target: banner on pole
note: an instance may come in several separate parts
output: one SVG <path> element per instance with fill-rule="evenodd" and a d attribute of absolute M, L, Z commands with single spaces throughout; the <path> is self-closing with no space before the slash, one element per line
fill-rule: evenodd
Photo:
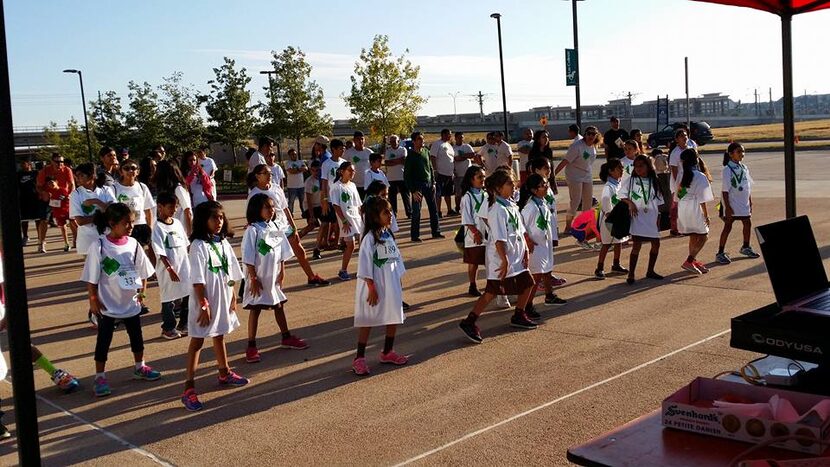
<path fill-rule="evenodd" d="M 658 131 L 668 125 L 669 121 L 669 101 L 667 96 L 664 100 L 658 97 L 657 114 L 657 129 Z"/>
<path fill-rule="evenodd" d="M 565 49 L 566 77 L 566 86 L 575 86 L 579 84 L 578 70 L 577 55 L 575 49 Z"/>

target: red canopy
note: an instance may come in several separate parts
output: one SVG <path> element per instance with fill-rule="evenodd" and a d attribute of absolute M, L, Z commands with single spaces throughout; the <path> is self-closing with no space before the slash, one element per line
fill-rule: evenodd
<path fill-rule="evenodd" d="M 776 14 L 790 13 L 792 15 L 830 8 L 830 0 L 694 0 L 703 2 L 745 7 L 761 10 Z"/>

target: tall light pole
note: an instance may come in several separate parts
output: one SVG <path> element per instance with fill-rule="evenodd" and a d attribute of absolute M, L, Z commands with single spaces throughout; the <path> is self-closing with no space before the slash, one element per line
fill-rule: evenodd
<path fill-rule="evenodd" d="M 269 98 L 273 102 L 274 97 L 274 93 L 273 76 L 278 72 L 275 70 L 264 70 L 259 72 L 261 74 L 268 75 L 269 89 Z M 278 159 L 279 162 L 282 162 L 281 147 L 280 143 L 281 137 L 278 137 L 277 145 Z M 301 157 L 300 153 L 299 144 L 299 140 L 297 143 L 297 149 L 298 157 Z"/>
<path fill-rule="evenodd" d="M 448 93 L 448 95 L 452 98 L 453 102 L 454 116 L 454 120 L 457 121 L 457 113 L 456 100 L 458 96 L 460 93 L 460 91 L 456 91 L 455 93 Z"/>
<path fill-rule="evenodd" d="M 504 135 L 505 141 L 509 142 L 508 117 L 506 103 L 506 98 L 503 55 L 500 19 L 502 14 L 498 13 L 494 13 L 490 15 L 490 17 L 496 19 L 498 36 L 499 54 L 501 77 L 501 82 L 503 106 Z"/>
<path fill-rule="evenodd" d="M 582 0 L 571 0 L 572 6 L 573 33 L 574 41 L 575 69 L 579 71 L 579 58 L 578 35 L 577 3 L 577 2 Z M 581 122 L 582 118 L 580 92 L 580 74 L 578 71 L 575 86 L 576 119 L 576 123 L 582 132 L 582 126 Z"/>
<path fill-rule="evenodd" d="M 89 161 L 93 161 L 93 153 L 92 149 L 90 131 L 88 121 L 87 111 L 86 106 L 85 95 L 81 70 L 71 69 L 66 69 L 62 71 L 65 73 L 74 73 L 78 75 L 79 79 L 82 102 L 85 128 L 87 140 Z"/>
<path fill-rule="evenodd" d="M 8 189 L 0 198 L 0 241 L 2 245 L 2 262 L 5 272 L 5 300 L 8 334 L 15 337 L 8 340 L 10 357 L 15 421 L 17 432 L 17 448 L 19 465 L 41 466 L 36 399 L 32 363 L 29 317 L 25 278 L 22 240 L 20 232 L 19 190 Z M 7 46 L 3 1 L 0 0 L 0 186 L 13 187 L 17 183 Z"/>

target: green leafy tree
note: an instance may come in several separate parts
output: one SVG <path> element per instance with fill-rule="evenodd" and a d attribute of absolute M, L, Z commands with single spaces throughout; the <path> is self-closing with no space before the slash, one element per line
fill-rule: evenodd
<path fill-rule="evenodd" d="M 237 147 L 241 146 L 252 136 L 257 120 L 250 105 L 251 93 L 246 89 L 251 80 L 245 68 L 236 69 L 234 60 L 225 57 L 223 66 L 213 69 L 216 78 L 207 82 L 212 89 L 209 95 L 200 97 L 206 102 L 206 111 L 212 125 L 208 128 L 208 132 L 212 139 L 232 147 L 234 162 L 237 162 Z"/>
<path fill-rule="evenodd" d="M 343 98 L 353 113 L 352 123 L 356 128 L 369 128 L 372 140 L 381 140 L 385 135 L 396 134 L 406 134 L 412 131 L 416 123 L 416 116 L 426 99 L 419 95 L 419 67 L 412 64 L 404 55 L 394 59 L 390 48 L 388 36 L 376 35 L 370 49 L 362 49 L 359 59 L 355 64 L 354 73 L 351 77 L 351 93 Z"/>
<path fill-rule="evenodd" d="M 332 122 L 330 115 L 324 113 L 325 105 L 323 92 L 320 86 L 310 78 L 312 67 L 306 60 L 305 55 L 300 49 L 289 46 L 281 52 L 272 51 L 274 74 L 269 76 L 269 86 L 265 88 L 268 96 L 268 103 L 260 104 L 261 114 L 265 122 L 264 127 L 267 132 L 279 138 L 288 138 L 296 140 L 298 149 L 301 137 L 310 137 L 331 132 Z"/>
<path fill-rule="evenodd" d="M 107 91 L 96 100 L 91 102 L 91 125 L 94 129 L 94 133 L 98 141 L 103 145 L 114 147 L 120 147 L 126 145 L 128 138 L 128 131 L 124 121 L 124 114 L 122 110 L 121 99 L 114 91 Z"/>
<path fill-rule="evenodd" d="M 189 86 L 182 84 L 182 72 L 174 72 L 171 76 L 164 78 L 162 83 L 158 88 L 161 94 L 159 101 L 163 134 L 163 139 L 150 143 L 163 143 L 171 155 L 179 155 L 188 150 L 194 149 L 204 142 L 205 128 L 203 120 L 199 112 L 200 99 L 196 92 Z"/>
<path fill-rule="evenodd" d="M 71 118 L 67 123 L 65 132 L 62 132 L 56 122 L 50 122 L 50 126 L 43 128 L 43 133 L 47 144 L 39 150 L 39 158 L 49 160 L 52 152 L 57 152 L 64 156 L 64 158 L 69 159 L 75 164 L 86 162 L 94 162 L 97 157 L 97 153 L 101 146 L 95 137 L 94 131 L 90 136 L 93 155 L 92 160 L 90 160 L 86 134 L 84 129 L 75 118 Z"/>
<path fill-rule="evenodd" d="M 129 137 L 126 141 L 132 153 L 137 156 L 142 156 L 148 153 L 154 145 L 165 142 L 165 123 L 162 117 L 158 94 L 150 84 L 146 82 L 140 85 L 131 80 L 128 84 L 129 109 L 125 116 L 125 123 L 129 132 Z"/>

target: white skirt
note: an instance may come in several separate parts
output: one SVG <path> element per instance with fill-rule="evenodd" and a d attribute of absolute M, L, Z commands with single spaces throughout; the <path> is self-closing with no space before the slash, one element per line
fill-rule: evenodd
<path fill-rule="evenodd" d="M 709 227 L 706 223 L 704 215 L 699 203 L 695 201 L 686 201 L 682 200 L 678 202 L 678 215 L 677 219 L 678 231 L 683 234 L 709 234 Z"/>
<path fill-rule="evenodd" d="M 605 215 L 602 213 L 599 222 L 600 231 L 601 239 L 601 243 L 604 245 L 619 244 L 628 241 L 630 237 L 626 237 L 622 239 L 618 239 L 612 236 L 611 231 L 611 224 L 606 222 L 605 221 Z"/>

